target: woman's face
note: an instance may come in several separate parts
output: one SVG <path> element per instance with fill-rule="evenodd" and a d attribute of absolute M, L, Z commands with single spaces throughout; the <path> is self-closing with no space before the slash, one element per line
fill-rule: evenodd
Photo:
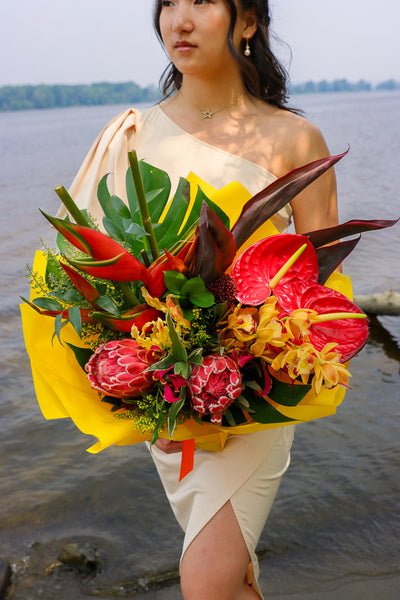
<path fill-rule="evenodd" d="M 226 0 L 163 0 L 159 22 L 162 37 L 167 53 L 177 69 L 183 74 L 194 75 L 204 75 L 208 73 L 215 73 L 235 63 L 228 46 L 228 35 L 231 19 L 231 10 Z M 244 25 L 243 19 L 238 15 L 233 38 L 236 48 L 240 47 Z"/>

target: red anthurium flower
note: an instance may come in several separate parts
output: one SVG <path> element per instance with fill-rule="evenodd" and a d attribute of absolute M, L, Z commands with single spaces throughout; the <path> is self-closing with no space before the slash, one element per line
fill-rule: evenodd
<path fill-rule="evenodd" d="M 148 277 L 148 272 L 144 265 L 117 242 L 107 235 L 93 229 L 52 217 L 43 213 L 44 215 L 61 234 L 72 244 L 77 248 L 91 257 L 92 260 L 69 260 L 70 264 L 95 277 L 117 281 L 142 281 L 146 284 Z"/>
<path fill-rule="evenodd" d="M 303 235 L 279 234 L 257 242 L 244 251 L 234 263 L 231 274 L 237 286 L 236 298 L 242 303 L 253 306 L 259 305 L 266 301 L 270 294 L 272 289 L 279 282 L 287 282 L 294 278 L 299 278 L 305 281 L 316 282 L 318 278 L 318 263 L 315 250 L 311 243 Z M 302 246 L 306 246 L 300 255 L 289 267 L 289 262 L 296 253 L 301 250 Z M 283 273 L 284 266 L 288 267 L 287 272 Z"/>
<path fill-rule="evenodd" d="M 310 343 L 320 352 L 328 343 L 337 342 L 336 350 L 341 354 L 341 362 L 347 361 L 358 352 L 365 345 L 369 333 L 368 322 L 360 308 L 339 292 L 318 284 L 310 284 L 306 282 L 296 280 L 291 282 L 278 285 L 274 293 L 284 314 L 290 315 L 296 309 L 308 309 L 318 314 L 316 323 L 314 319 L 308 333 Z"/>

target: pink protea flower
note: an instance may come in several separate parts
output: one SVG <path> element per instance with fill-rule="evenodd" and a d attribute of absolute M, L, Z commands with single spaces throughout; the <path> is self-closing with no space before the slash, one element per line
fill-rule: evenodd
<path fill-rule="evenodd" d="M 148 367 L 160 359 L 160 351 L 156 348 L 148 350 L 141 347 L 135 340 L 127 338 L 122 340 L 112 340 L 97 348 L 85 366 L 92 388 L 106 395 L 119 398 L 138 397 L 143 393 L 148 392 L 154 384 L 152 372 L 145 372 Z"/>
<path fill-rule="evenodd" d="M 205 355 L 201 365 L 193 368 L 188 385 L 189 393 L 193 409 L 202 414 L 212 414 L 211 422 L 219 424 L 222 422 L 222 413 L 240 394 L 242 390 L 242 377 L 237 362 L 231 358 L 225 355 L 216 354 Z"/>

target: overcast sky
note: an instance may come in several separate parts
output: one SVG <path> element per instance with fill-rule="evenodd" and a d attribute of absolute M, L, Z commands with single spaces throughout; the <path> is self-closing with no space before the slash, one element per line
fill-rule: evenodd
<path fill-rule="evenodd" d="M 0 9 L 1 28 L 0 43 L 0 85 L 14 85 L 28 83 L 75 83 L 135 81 L 142 86 L 158 82 L 158 78 L 167 61 L 153 33 L 151 21 L 152 0 L 46 0 L 19 0 L 15 2 L 3 0 Z M 289 51 L 283 46 L 278 46 L 278 53 L 289 71 L 294 83 L 310 80 L 332 79 L 345 77 L 353 82 L 363 78 L 376 83 L 389 78 L 400 80 L 400 0 L 284 0 L 271 0 L 274 32 L 292 48 L 292 59 L 289 66 Z"/>

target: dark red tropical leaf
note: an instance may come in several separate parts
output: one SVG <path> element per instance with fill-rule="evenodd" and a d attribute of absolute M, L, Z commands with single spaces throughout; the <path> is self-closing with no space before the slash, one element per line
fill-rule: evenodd
<path fill-rule="evenodd" d="M 205 283 L 210 283 L 225 272 L 225 271 L 231 264 L 236 254 L 236 245 L 232 233 L 226 229 L 222 222 L 213 212 L 205 202 L 203 202 L 198 227 L 196 233 L 197 239 L 194 274 L 201 277 Z"/>
<path fill-rule="evenodd" d="M 321 247 L 316 250 L 319 267 L 318 283 L 322 285 L 324 284 L 330 275 L 354 249 L 362 236 L 359 236 L 358 238 L 328 246 Z"/>
<path fill-rule="evenodd" d="M 237 286 L 236 298 L 241 302 L 249 305 L 256 306 L 265 302 L 271 293 L 270 286 L 271 280 L 301 246 L 306 244 L 306 249 L 282 278 L 281 282 L 287 282 L 294 278 L 299 278 L 305 281 L 317 282 L 318 274 L 318 264 L 315 250 L 304 236 L 292 234 L 279 234 L 257 242 L 245 250 L 234 263 L 231 274 Z"/>
<path fill-rule="evenodd" d="M 368 231 L 382 229 L 395 225 L 400 219 L 393 220 L 351 220 L 345 223 L 332 227 L 311 232 L 304 234 L 308 237 L 315 248 L 328 244 L 342 238 Z"/>
<path fill-rule="evenodd" d="M 237 247 L 240 248 L 245 241 L 266 221 L 281 209 L 306 187 L 310 184 L 347 154 L 348 150 L 340 155 L 323 158 L 293 170 L 284 176 L 278 179 L 257 194 L 246 203 L 239 217 L 232 230 Z"/>
<path fill-rule="evenodd" d="M 294 310 L 301 308 L 313 310 L 320 315 L 340 313 L 350 313 L 363 314 L 360 308 L 339 292 L 318 284 L 309 285 L 305 282 L 299 280 L 281 284 L 274 290 L 274 294 L 277 298 L 284 314 L 289 314 Z M 341 355 L 341 362 L 345 362 L 360 351 L 367 341 L 369 333 L 368 322 L 366 318 L 338 318 L 313 324 L 310 329 L 309 334 L 310 342 L 320 352 L 326 344 L 334 342 L 338 344 L 336 348 Z"/>

